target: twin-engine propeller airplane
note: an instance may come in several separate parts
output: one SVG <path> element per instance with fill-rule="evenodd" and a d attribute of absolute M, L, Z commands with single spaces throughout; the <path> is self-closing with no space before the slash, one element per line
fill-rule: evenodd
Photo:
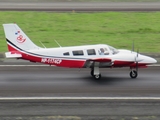
<path fill-rule="evenodd" d="M 43 48 L 39 47 L 32 42 L 23 31 L 19 28 L 17 24 L 3 24 L 5 34 L 9 52 L 6 52 L 5 54 L 7 58 L 14 58 L 28 60 L 32 62 L 37 62 L 56 66 L 60 67 L 79 68 L 91 68 L 91 75 L 97 80 L 101 78 L 101 74 L 99 68 L 105 68 L 126 67 L 130 67 L 131 70 L 130 75 L 131 78 L 136 78 L 138 74 L 138 68 L 143 67 L 147 67 L 147 65 L 156 63 L 157 61 L 156 60 L 152 58 L 138 53 L 133 51 L 120 49 L 118 50 L 108 45 L 103 44 L 91 45 L 78 46 L 68 47 L 46 48 Z"/>

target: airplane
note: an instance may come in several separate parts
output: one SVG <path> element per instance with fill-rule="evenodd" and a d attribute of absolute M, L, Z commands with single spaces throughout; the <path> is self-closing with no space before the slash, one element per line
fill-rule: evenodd
<path fill-rule="evenodd" d="M 101 79 L 100 67 L 101 68 L 110 68 L 125 67 L 129 67 L 131 71 L 130 70 L 130 74 L 129 74 L 131 78 L 137 78 L 138 74 L 138 68 L 144 68 L 148 65 L 158 63 L 155 59 L 148 56 L 143 55 L 137 52 L 130 50 L 121 49 L 117 49 L 111 46 L 104 44 L 89 45 L 77 46 L 65 47 L 47 48 L 43 48 L 36 45 L 32 42 L 29 38 L 21 29 L 18 25 L 13 23 L 8 23 L 10 24 L 3 24 L 4 31 L 7 43 L 8 48 L 8 52 L 5 53 L 7 59 L 8 58 L 13 58 L 27 60 L 31 62 L 36 62 L 40 63 L 47 64 L 59 67 L 78 68 L 90 68 L 91 70 L 91 76 L 93 76 L 93 78 L 97 80 Z"/>

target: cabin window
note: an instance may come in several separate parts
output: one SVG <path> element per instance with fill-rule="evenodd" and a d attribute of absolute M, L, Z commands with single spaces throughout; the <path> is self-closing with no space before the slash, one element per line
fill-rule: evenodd
<path fill-rule="evenodd" d="M 96 55 L 95 49 L 88 49 L 87 51 L 88 55 Z"/>
<path fill-rule="evenodd" d="M 73 55 L 75 56 L 79 56 L 84 55 L 83 51 L 81 50 L 76 50 L 78 51 L 73 51 Z"/>
<path fill-rule="evenodd" d="M 65 56 L 69 56 L 69 52 L 66 52 L 62 54 Z"/>

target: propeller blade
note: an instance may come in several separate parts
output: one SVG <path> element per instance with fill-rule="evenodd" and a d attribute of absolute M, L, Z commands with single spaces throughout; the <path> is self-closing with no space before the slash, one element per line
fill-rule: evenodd
<path fill-rule="evenodd" d="M 136 62 L 136 70 L 138 73 L 138 62 Z"/>
<path fill-rule="evenodd" d="M 138 58 L 139 50 L 139 49 L 137 49 L 137 56 Z"/>
<path fill-rule="evenodd" d="M 139 49 L 137 49 L 137 57 L 135 57 L 136 61 L 136 70 L 138 73 L 138 60 L 137 60 L 139 53 Z"/>

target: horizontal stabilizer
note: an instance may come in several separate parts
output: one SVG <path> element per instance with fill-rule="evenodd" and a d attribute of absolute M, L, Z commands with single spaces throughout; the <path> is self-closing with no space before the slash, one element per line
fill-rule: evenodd
<path fill-rule="evenodd" d="M 23 56 L 21 54 L 15 53 L 7 52 L 5 54 L 7 59 L 8 58 L 21 58 Z"/>

